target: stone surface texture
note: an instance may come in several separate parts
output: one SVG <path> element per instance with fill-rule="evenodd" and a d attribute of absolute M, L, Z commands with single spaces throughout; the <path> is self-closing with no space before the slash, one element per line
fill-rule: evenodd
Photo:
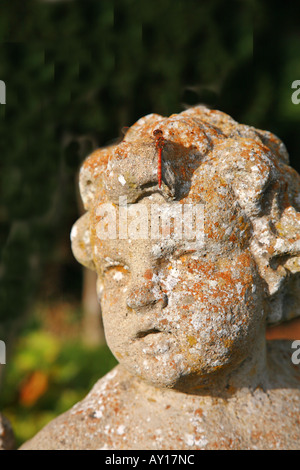
<path fill-rule="evenodd" d="M 132 126 L 119 144 L 93 152 L 83 163 L 80 174 L 80 189 L 86 212 L 72 228 L 71 236 L 73 253 L 79 262 L 98 273 L 97 290 L 102 312 L 106 341 L 120 364 L 97 383 L 84 400 L 53 421 L 21 448 L 28 449 L 300 449 L 300 367 L 291 362 L 291 342 L 275 341 L 266 344 L 265 327 L 300 316 L 300 177 L 289 165 L 288 153 L 283 143 L 272 133 L 238 123 L 222 112 L 198 106 L 167 118 L 154 114 L 143 117 Z M 175 218 L 168 234 L 163 228 L 160 238 L 141 235 L 154 224 L 151 209 L 161 207 L 170 218 L 174 209 L 201 206 L 203 210 L 202 238 L 176 237 Z M 157 129 L 163 131 L 164 143 L 162 154 L 162 185 L 158 179 L 158 151 L 153 132 Z M 115 236 L 103 237 L 103 219 L 109 224 L 106 207 L 118 223 Z M 189 223 L 195 227 L 196 219 L 194 215 Z"/>

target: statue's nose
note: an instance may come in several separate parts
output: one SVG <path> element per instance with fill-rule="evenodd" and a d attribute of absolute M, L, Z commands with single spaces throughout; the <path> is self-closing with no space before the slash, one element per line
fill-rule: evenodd
<path fill-rule="evenodd" d="M 166 294 L 162 291 L 160 286 L 156 283 L 150 281 L 150 282 L 135 286 L 131 289 L 127 298 L 127 303 L 128 307 L 137 311 L 146 307 L 147 307 L 161 303 L 161 308 L 165 308 L 168 303 L 168 299 Z"/>

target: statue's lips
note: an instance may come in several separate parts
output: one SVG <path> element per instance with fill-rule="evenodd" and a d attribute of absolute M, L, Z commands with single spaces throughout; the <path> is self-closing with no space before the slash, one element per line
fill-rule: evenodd
<path fill-rule="evenodd" d="M 167 335 L 171 333 L 171 329 L 164 325 L 165 326 L 158 325 L 158 323 L 149 319 L 147 321 L 145 318 L 145 321 L 140 323 L 134 333 L 133 339 L 135 340 L 139 340 L 150 337 L 165 335 Z"/>
<path fill-rule="evenodd" d="M 171 349 L 174 344 L 174 339 L 170 333 L 170 331 L 162 330 L 156 327 L 152 327 L 152 328 L 140 330 L 135 334 L 135 339 L 142 347 L 142 352 L 149 356 L 155 356 L 166 353 Z"/>
<path fill-rule="evenodd" d="M 135 339 L 139 339 L 147 337 L 145 336 L 153 335 L 161 333 L 163 333 L 163 331 L 162 331 L 157 328 L 149 328 L 151 329 L 143 330 L 138 331 L 135 337 Z"/>

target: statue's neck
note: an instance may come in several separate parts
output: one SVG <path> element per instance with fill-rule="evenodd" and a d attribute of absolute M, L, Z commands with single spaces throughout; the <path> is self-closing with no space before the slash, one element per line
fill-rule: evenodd
<path fill-rule="evenodd" d="M 238 367 L 223 378 L 223 385 L 229 388 L 238 389 L 245 388 L 254 389 L 260 386 L 264 388 L 268 379 L 267 366 L 267 362 L 266 341 L 264 331 L 260 338 L 258 338 L 254 348 L 252 349 L 251 353 Z"/>
<path fill-rule="evenodd" d="M 264 333 L 262 333 L 248 357 L 233 369 L 225 369 L 204 379 L 195 377 L 190 381 L 185 381 L 183 385 L 174 388 L 182 392 L 190 394 L 209 395 L 219 396 L 230 395 L 241 389 L 245 388 L 254 390 L 255 388 L 260 387 L 264 388 L 266 385 L 268 375 L 267 371 L 266 348 L 266 342 Z"/>

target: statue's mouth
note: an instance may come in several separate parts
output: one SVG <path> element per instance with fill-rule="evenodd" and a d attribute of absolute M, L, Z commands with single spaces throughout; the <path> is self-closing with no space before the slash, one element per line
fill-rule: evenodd
<path fill-rule="evenodd" d="M 162 333 L 162 331 L 157 328 L 150 328 L 152 329 L 142 330 L 138 331 L 138 332 L 135 337 L 137 339 L 145 338 L 146 336 L 155 334 L 160 333 Z"/>
<path fill-rule="evenodd" d="M 169 331 L 155 327 L 150 327 L 152 328 L 138 330 L 134 338 L 136 342 L 142 346 L 142 354 L 151 357 L 156 357 L 160 355 L 168 353 L 174 346 L 174 339 Z"/>

